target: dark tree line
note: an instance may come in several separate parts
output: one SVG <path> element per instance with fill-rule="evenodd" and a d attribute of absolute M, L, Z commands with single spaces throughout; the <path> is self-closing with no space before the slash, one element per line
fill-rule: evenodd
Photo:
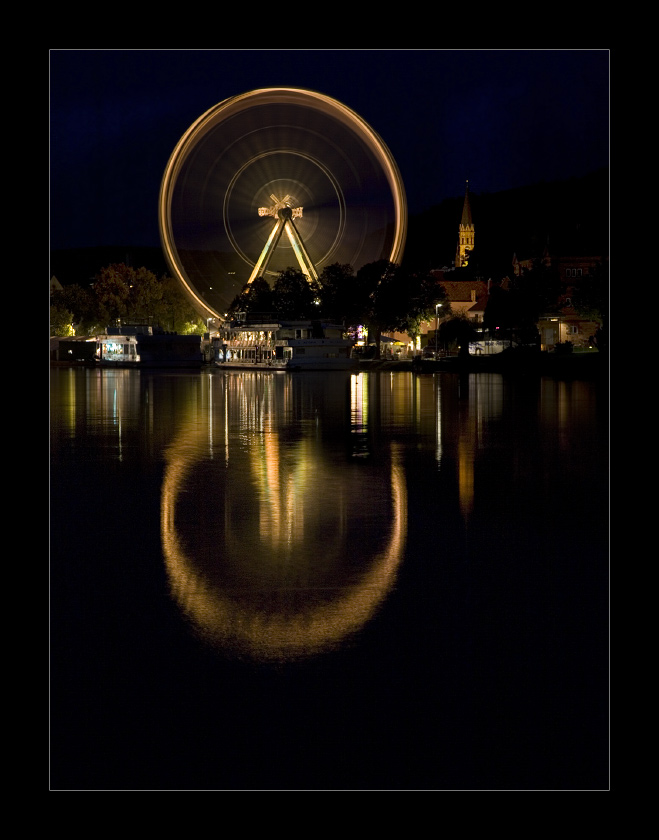
<path fill-rule="evenodd" d="M 578 315 L 599 325 L 598 335 L 600 347 L 604 344 L 607 329 L 609 281 L 608 274 L 608 263 L 600 262 L 594 270 L 581 276 L 562 282 L 556 266 L 545 265 L 538 259 L 532 268 L 511 279 L 507 289 L 497 282 L 491 286 L 487 304 L 484 314 L 484 325 L 491 335 L 498 333 L 507 338 L 514 338 L 522 343 L 530 343 L 537 330 L 536 325 L 542 315 L 558 314 L 569 296 L 571 304 Z"/>
<path fill-rule="evenodd" d="M 527 346 L 539 344 L 538 322 L 542 316 L 559 315 L 569 299 L 578 316 L 599 324 L 593 341 L 600 350 L 607 346 L 609 281 L 607 261 L 601 262 L 589 273 L 562 282 L 557 266 L 547 265 L 538 259 L 532 267 L 518 276 L 514 276 L 505 283 L 501 280 L 491 280 L 482 325 L 487 335 L 477 334 L 474 323 L 464 314 L 444 321 L 440 326 L 439 340 L 443 346 L 458 345 L 463 353 L 468 354 L 468 343 L 485 338 L 497 339 Z M 463 279 L 476 279 L 470 266 L 469 273 L 465 270 Z"/>
<path fill-rule="evenodd" d="M 346 329 L 362 325 L 368 329 L 370 342 L 379 346 L 381 332 L 394 331 L 406 333 L 411 337 L 417 337 L 422 322 L 434 316 L 436 303 L 446 302 L 446 292 L 437 279 L 429 273 L 381 260 L 364 265 L 355 273 L 350 265 L 336 263 L 325 267 L 317 282 L 311 281 L 298 269 L 288 268 L 277 276 L 272 287 L 262 278 L 257 278 L 236 297 L 230 307 L 229 316 L 242 312 L 252 316 L 267 313 L 284 320 L 321 319 L 344 325 Z"/>
<path fill-rule="evenodd" d="M 368 329 L 370 342 L 379 347 L 381 332 L 398 331 L 416 339 L 422 323 L 434 317 L 436 304 L 441 303 L 444 317 L 440 332 L 441 342 L 465 345 L 474 338 L 473 326 L 464 318 L 450 318 L 450 307 L 442 284 L 428 272 L 382 260 L 365 265 L 355 273 L 351 266 L 336 263 L 325 268 L 317 282 L 310 282 L 298 268 L 288 268 L 277 276 L 272 286 L 260 277 L 233 300 L 229 313 L 269 314 L 281 320 L 324 320 L 343 325 L 347 330 L 362 324 Z M 100 270 L 90 288 L 72 284 L 51 294 L 51 335 L 68 335 L 73 324 L 78 335 L 91 335 L 117 323 L 148 323 L 167 331 L 204 333 L 206 326 L 185 296 L 178 282 L 167 274 L 159 278 L 145 267 L 136 269 L 117 262 Z M 538 261 L 531 270 L 511 279 L 506 289 L 499 281 L 492 283 L 484 316 L 484 325 L 491 334 L 529 342 L 537 332 L 536 325 L 540 316 L 557 308 L 560 297 L 567 292 L 561 286 L 557 270 Z M 602 263 L 594 272 L 572 280 L 570 290 L 572 305 L 579 314 L 599 324 L 598 340 L 600 347 L 606 343 L 609 286 L 608 263 Z"/>
<path fill-rule="evenodd" d="M 50 318 L 51 335 L 68 335 L 73 324 L 77 335 L 92 335 L 101 331 L 108 326 L 123 323 L 149 324 L 170 332 L 190 332 L 202 334 L 206 326 L 186 298 L 177 281 L 168 275 L 158 278 L 154 273 L 143 267 L 137 269 L 118 263 L 102 268 L 89 288 L 77 284 L 69 285 L 51 294 Z"/>

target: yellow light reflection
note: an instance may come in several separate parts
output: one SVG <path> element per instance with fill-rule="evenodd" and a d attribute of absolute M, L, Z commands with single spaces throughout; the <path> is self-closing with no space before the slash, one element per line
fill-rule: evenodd
<path fill-rule="evenodd" d="M 404 474 L 396 448 L 391 448 L 389 472 L 382 474 L 384 485 L 369 498 L 368 509 L 363 508 L 363 490 L 345 479 L 345 465 L 324 457 L 313 425 L 306 426 L 296 440 L 282 440 L 272 421 L 273 414 L 267 393 L 259 405 L 252 390 L 250 402 L 243 405 L 251 425 L 260 427 L 261 434 L 234 439 L 230 473 L 221 459 L 211 462 L 207 455 L 210 430 L 195 420 L 184 425 L 175 443 L 168 450 L 161 505 L 161 531 L 165 562 L 174 598 L 200 635 L 229 653 L 263 661 L 281 661 L 310 656 L 334 648 L 368 622 L 392 588 L 403 554 L 407 531 L 407 498 Z M 215 522 L 199 530 L 197 539 L 190 539 L 191 527 L 185 523 L 185 496 L 206 469 L 216 492 Z M 349 517 L 363 515 L 387 523 L 384 535 L 360 545 Z M 235 377 L 227 387 L 240 387 Z M 216 410 L 212 416 L 223 417 L 225 412 Z"/>

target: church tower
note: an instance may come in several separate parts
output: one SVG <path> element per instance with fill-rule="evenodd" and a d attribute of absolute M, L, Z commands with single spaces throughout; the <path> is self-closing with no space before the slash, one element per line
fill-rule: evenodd
<path fill-rule="evenodd" d="M 472 218 L 469 197 L 469 189 L 467 181 L 461 222 L 459 226 L 459 235 L 455 263 L 456 268 L 468 266 L 469 256 L 474 247 L 475 230 Z"/>

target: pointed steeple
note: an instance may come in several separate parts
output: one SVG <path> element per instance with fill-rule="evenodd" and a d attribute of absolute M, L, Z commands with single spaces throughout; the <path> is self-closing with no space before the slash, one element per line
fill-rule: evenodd
<path fill-rule="evenodd" d="M 466 266 L 468 264 L 469 256 L 474 247 L 475 231 L 471 213 L 471 209 L 469 197 L 469 185 L 467 179 L 461 222 L 459 226 L 459 233 L 455 264 L 457 268 Z"/>
<path fill-rule="evenodd" d="M 462 227 L 473 227 L 469 197 L 469 185 L 467 179 L 463 209 L 461 223 Z"/>

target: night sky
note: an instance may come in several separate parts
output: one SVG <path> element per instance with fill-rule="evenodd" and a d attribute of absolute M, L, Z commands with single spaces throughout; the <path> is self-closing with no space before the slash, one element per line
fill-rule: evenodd
<path fill-rule="evenodd" d="M 334 97 L 358 113 L 378 132 L 396 159 L 405 185 L 410 213 L 418 213 L 448 198 L 462 196 L 467 178 L 474 193 L 481 194 L 586 174 L 609 164 L 609 54 L 608 50 L 470 51 L 419 50 L 293 51 L 231 50 L 123 51 L 54 50 L 50 52 L 50 189 L 51 249 L 103 246 L 159 246 L 157 201 L 164 168 L 181 135 L 203 113 L 225 98 L 260 87 L 291 86 L 306 88 Z"/>

